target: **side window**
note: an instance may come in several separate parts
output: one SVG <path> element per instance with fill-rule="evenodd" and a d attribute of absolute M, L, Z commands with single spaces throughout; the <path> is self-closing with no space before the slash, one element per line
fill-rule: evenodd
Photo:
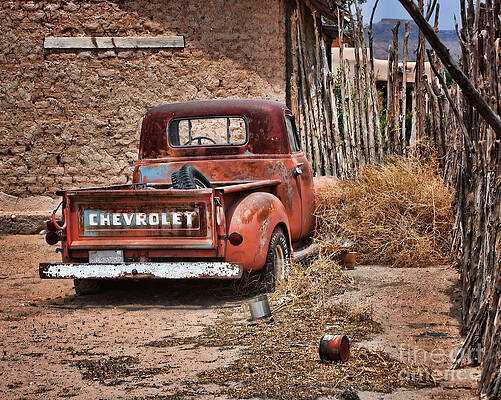
<path fill-rule="evenodd" d="M 292 152 L 297 152 L 301 150 L 295 123 L 293 118 L 290 116 L 286 115 L 285 117 L 285 121 L 289 140 L 291 151 Z"/>

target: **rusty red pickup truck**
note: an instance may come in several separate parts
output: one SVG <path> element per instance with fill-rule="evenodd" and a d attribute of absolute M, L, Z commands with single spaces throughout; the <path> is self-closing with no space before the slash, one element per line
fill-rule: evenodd
<path fill-rule="evenodd" d="M 314 195 L 312 171 L 301 149 L 294 119 L 289 109 L 274 101 L 230 99 L 186 102 L 162 105 L 149 111 L 142 122 L 138 160 L 134 170 L 132 184 L 67 190 L 56 192 L 62 197 L 61 214 L 56 209 L 47 225 L 46 241 L 53 245 L 61 243 L 62 263 L 39 263 L 40 278 L 70 278 L 75 280 L 75 289 L 78 294 L 95 292 L 103 279 L 138 278 L 182 279 L 187 278 L 241 278 L 243 271 L 260 271 L 264 281 L 272 284 L 283 275 L 287 263 L 293 256 L 293 248 L 312 232 L 313 224 Z"/>

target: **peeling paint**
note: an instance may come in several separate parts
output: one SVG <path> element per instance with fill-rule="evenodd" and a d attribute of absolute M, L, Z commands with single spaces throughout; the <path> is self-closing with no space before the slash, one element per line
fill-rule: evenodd
<path fill-rule="evenodd" d="M 152 165 L 144 165 L 139 168 L 139 172 L 141 177 L 140 183 L 159 183 L 170 182 L 173 170 L 170 164 L 154 164 Z"/>
<path fill-rule="evenodd" d="M 238 263 L 220 262 L 165 262 L 159 263 L 150 262 L 146 263 L 118 263 L 114 264 L 88 263 L 41 263 L 39 267 L 40 278 L 95 279 L 146 278 L 173 279 L 204 278 L 227 278 L 236 279 L 241 277 L 242 273 L 242 264 Z"/>

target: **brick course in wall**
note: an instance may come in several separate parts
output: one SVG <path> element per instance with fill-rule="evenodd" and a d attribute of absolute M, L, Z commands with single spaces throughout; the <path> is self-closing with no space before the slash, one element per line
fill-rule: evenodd
<path fill-rule="evenodd" d="M 133 164 L 136 160 L 141 119 L 148 109 L 161 103 L 208 98 L 243 97 L 272 99 L 285 102 L 285 21 L 283 0 L 253 0 L 244 2 L 235 0 L 188 1 L 138 0 L 134 1 L 35 1 L 0 1 L 0 191 L 19 196 L 46 194 L 52 196 L 57 189 L 81 186 L 125 183 L 130 181 Z M 43 50 L 44 36 L 166 36 L 184 35 L 185 48 L 126 50 Z"/>

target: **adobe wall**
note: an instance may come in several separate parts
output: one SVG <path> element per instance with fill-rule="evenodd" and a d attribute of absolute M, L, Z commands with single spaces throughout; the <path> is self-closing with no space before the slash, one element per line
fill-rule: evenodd
<path fill-rule="evenodd" d="M 137 156 L 140 122 L 147 109 L 166 102 L 208 98 L 245 97 L 272 99 L 285 102 L 285 32 L 283 0 L 255 0 L 244 2 L 236 0 L 207 0 L 167 1 L 163 0 L 97 1 L 0 1 L 0 191 L 19 196 L 46 194 L 53 195 L 56 189 L 80 186 L 124 183 L 130 181 L 132 168 Z M 185 49 L 152 50 L 44 51 L 43 40 L 45 36 L 159 36 L 164 35 L 184 35 Z"/>

